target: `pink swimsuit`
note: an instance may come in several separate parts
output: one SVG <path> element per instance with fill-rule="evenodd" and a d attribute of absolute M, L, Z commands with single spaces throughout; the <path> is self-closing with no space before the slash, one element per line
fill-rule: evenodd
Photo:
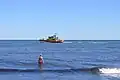
<path fill-rule="evenodd" d="M 43 64 L 43 59 L 41 58 L 39 58 L 39 64 Z"/>

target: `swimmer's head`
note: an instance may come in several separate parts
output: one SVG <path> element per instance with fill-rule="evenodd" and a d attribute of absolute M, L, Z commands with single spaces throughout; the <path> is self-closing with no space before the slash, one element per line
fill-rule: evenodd
<path fill-rule="evenodd" d="M 42 56 L 42 54 L 39 55 Z"/>

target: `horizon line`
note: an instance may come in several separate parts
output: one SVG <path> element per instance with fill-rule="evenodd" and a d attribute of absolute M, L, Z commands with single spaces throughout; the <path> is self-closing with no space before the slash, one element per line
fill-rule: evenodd
<path fill-rule="evenodd" d="M 71 40 L 75 41 L 73 40 L 78 41 L 78 40 L 81 41 L 87 40 L 85 41 L 90 40 L 98 40 L 96 41 L 100 40 L 105 41 L 111 40 L 110 41 L 116 40 L 119 41 L 120 39 L 73 39 L 75 40 L 71 39 L 66 39 L 63 41 L 73 41 Z M 0 39 L 0 41 L 1 41 L 5 40 L 3 41 L 13 40 L 15 41 L 22 40 L 20 41 L 25 40 L 30 40 L 39 41 L 39 39 Z"/>

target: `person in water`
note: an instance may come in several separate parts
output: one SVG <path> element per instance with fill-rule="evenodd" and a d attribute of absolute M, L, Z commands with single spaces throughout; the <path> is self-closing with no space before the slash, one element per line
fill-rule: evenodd
<path fill-rule="evenodd" d="M 40 55 L 39 58 L 38 63 L 41 65 L 44 63 L 42 55 Z"/>
<path fill-rule="evenodd" d="M 38 61 L 39 67 L 40 65 L 40 70 L 42 70 L 42 68 L 44 61 L 42 55 L 40 55 Z"/>

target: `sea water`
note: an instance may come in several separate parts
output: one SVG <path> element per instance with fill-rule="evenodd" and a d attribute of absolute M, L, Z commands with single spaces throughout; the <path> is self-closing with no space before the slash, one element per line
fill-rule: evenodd
<path fill-rule="evenodd" d="M 1 80 L 120 80 L 120 41 L 108 40 L 67 40 L 66 39 L 64 43 L 51 43 L 41 42 L 34 40 L 1 40 L 0 43 L 0 76 Z M 41 53 L 44 59 L 43 69 L 41 71 L 38 62 L 38 58 Z"/>

